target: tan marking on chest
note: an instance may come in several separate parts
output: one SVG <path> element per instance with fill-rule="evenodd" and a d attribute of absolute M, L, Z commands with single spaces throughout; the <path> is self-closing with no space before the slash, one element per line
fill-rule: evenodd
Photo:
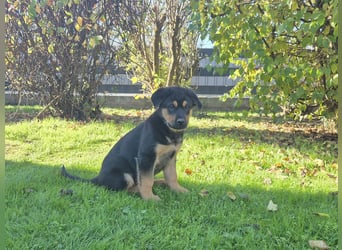
<path fill-rule="evenodd" d="M 160 156 L 171 153 L 172 152 L 178 152 L 182 144 L 181 143 L 177 144 L 168 144 L 170 145 L 158 144 L 156 145 L 155 150 L 158 159 L 158 156 Z"/>
<path fill-rule="evenodd" d="M 156 159 L 155 158 L 154 169 L 157 165 L 162 168 L 161 169 L 166 166 L 168 161 L 172 159 L 174 156 L 171 155 L 176 155 L 176 154 L 179 150 L 182 144 L 180 143 L 178 144 L 168 144 L 170 145 L 159 144 L 155 147 Z M 161 165 L 158 164 L 163 164 Z"/>

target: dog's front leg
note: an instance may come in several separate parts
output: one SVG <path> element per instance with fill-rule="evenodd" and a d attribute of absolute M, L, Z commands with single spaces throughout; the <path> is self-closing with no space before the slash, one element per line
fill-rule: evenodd
<path fill-rule="evenodd" d="M 149 160 L 144 159 L 140 160 L 136 157 L 136 164 L 138 180 L 138 190 L 141 196 L 144 200 L 160 200 L 159 196 L 153 194 L 152 188 L 154 183 L 154 171 L 153 166 L 149 166 Z"/>
<path fill-rule="evenodd" d="M 153 171 L 150 171 L 146 173 L 140 173 L 140 181 L 138 185 L 139 192 L 141 196 L 144 200 L 160 200 L 159 196 L 153 194 L 152 188 L 154 183 L 154 176 Z"/>
<path fill-rule="evenodd" d="M 180 192 L 184 193 L 189 191 L 178 183 L 177 177 L 176 166 L 176 156 L 174 156 L 173 159 L 171 159 L 163 171 L 164 173 L 165 180 L 170 189 L 176 191 L 176 192 Z"/>

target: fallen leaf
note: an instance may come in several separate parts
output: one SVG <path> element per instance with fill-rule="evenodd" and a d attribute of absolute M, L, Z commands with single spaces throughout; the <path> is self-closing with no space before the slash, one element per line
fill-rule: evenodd
<path fill-rule="evenodd" d="M 309 240 L 309 244 L 311 248 L 325 249 L 329 249 L 329 246 L 322 240 Z"/>
<path fill-rule="evenodd" d="M 237 200 L 236 199 L 236 197 L 234 193 L 232 192 L 227 192 L 227 196 L 233 201 Z"/>
<path fill-rule="evenodd" d="M 187 168 L 186 167 L 185 172 L 187 175 L 192 175 L 193 171 L 191 169 Z"/>
<path fill-rule="evenodd" d="M 338 177 L 336 175 L 329 173 L 327 173 L 327 176 L 330 178 L 335 179 Z"/>
<path fill-rule="evenodd" d="M 279 162 L 278 161 L 275 165 L 275 167 L 280 168 L 284 167 L 283 166 L 283 164 Z"/>
<path fill-rule="evenodd" d="M 204 197 L 209 195 L 209 191 L 205 189 L 202 189 L 199 194 L 200 196 Z"/>
<path fill-rule="evenodd" d="M 338 164 L 337 163 L 333 163 L 331 166 L 332 168 L 337 169 L 338 168 Z"/>
<path fill-rule="evenodd" d="M 313 214 L 318 216 L 321 217 L 330 217 L 330 215 L 325 213 L 315 212 Z"/>
<path fill-rule="evenodd" d="M 269 211 L 274 212 L 278 210 L 278 205 L 272 202 L 274 201 L 270 200 L 268 204 L 267 209 Z"/>
<path fill-rule="evenodd" d="M 263 182 L 265 185 L 271 185 L 272 184 L 272 180 L 269 178 L 265 178 Z"/>
<path fill-rule="evenodd" d="M 311 177 L 314 177 L 318 175 L 319 171 L 317 168 L 314 168 L 310 174 Z"/>
<path fill-rule="evenodd" d="M 316 159 L 312 162 L 314 162 L 315 166 L 322 168 L 326 165 L 325 164 L 323 160 L 319 159 Z"/>

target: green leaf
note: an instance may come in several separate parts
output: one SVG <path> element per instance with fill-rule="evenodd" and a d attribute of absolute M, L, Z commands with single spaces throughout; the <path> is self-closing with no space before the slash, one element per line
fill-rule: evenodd
<path fill-rule="evenodd" d="M 28 8 L 28 13 L 30 18 L 33 19 L 35 18 L 37 14 L 36 9 L 36 4 L 37 4 L 35 0 L 31 1 L 31 2 Z"/>
<path fill-rule="evenodd" d="M 332 74 L 333 73 L 337 73 L 338 68 L 338 64 L 337 63 L 333 63 L 330 65 L 331 69 Z"/>
<path fill-rule="evenodd" d="M 296 92 L 296 96 L 298 100 L 299 99 L 305 95 L 305 89 L 304 91 L 303 86 L 302 88 L 301 86 L 297 88 L 295 94 Z"/>
<path fill-rule="evenodd" d="M 325 213 L 318 212 L 314 212 L 314 215 L 316 215 L 320 217 L 330 217 L 330 215 Z"/>

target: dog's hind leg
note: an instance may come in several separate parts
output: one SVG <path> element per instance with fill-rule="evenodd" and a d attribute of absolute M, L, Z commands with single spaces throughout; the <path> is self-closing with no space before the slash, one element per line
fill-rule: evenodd
<path fill-rule="evenodd" d="M 130 174 L 126 173 L 124 174 L 124 178 L 127 184 L 127 191 L 131 193 L 135 193 L 139 192 L 138 187 L 134 181 L 133 177 Z"/>
<path fill-rule="evenodd" d="M 134 173 L 131 169 L 129 161 L 123 157 L 116 155 L 108 155 L 103 162 L 101 170 L 97 177 L 93 178 L 91 182 L 97 185 L 103 186 L 111 190 L 115 191 L 128 190 L 133 189 L 135 182 L 134 177 Z"/>
<path fill-rule="evenodd" d="M 96 185 L 103 186 L 111 190 L 115 191 L 119 191 L 127 189 L 133 186 L 134 184 L 133 178 L 129 174 L 125 174 L 119 171 L 111 171 L 111 173 L 109 174 L 105 174 L 101 173 L 90 181 Z"/>

